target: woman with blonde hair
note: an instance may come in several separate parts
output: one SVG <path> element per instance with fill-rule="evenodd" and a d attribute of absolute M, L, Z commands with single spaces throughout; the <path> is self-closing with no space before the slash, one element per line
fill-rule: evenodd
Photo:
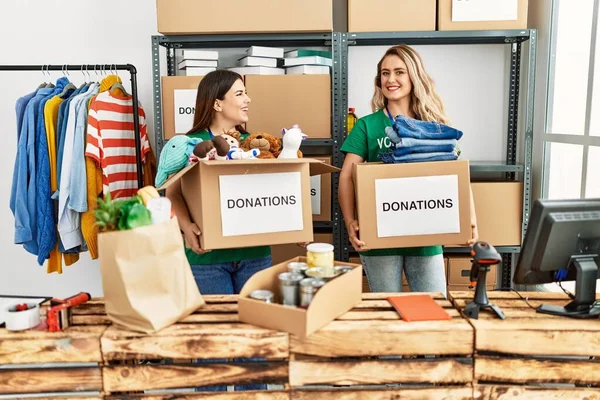
<path fill-rule="evenodd" d="M 364 162 L 377 162 L 379 152 L 385 152 L 393 145 L 385 133 L 385 127 L 392 126 L 396 116 L 402 115 L 420 122 L 435 122 L 449 125 L 449 120 L 445 113 L 443 102 L 436 92 L 434 82 L 425 69 L 423 61 L 419 54 L 408 45 L 397 45 L 388 49 L 377 65 L 377 74 L 375 78 L 375 89 L 371 104 L 373 113 L 358 120 L 341 148 L 345 155 L 345 161 L 341 172 L 338 196 L 351 244 L 360 255 L 371 290 L 375 292 L 402 292 L 402 273 L 403 269 L 412 292 L 440 292 L 446 295 L 446 278 L 444 266 L 442 246 L 382 249 L 362 251 L 366 244 L 360 240 L 358 222 L 355 218 L 355 193 L 352 172 L 353 165 Z M 474 244 L 478 237 L 476 218 L 471 193 L 471 215 L 472 237 L 468 244 Z"/>

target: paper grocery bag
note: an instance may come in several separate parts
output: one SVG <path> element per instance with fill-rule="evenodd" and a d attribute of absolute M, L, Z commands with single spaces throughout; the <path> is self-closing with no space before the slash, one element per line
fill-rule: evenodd
<path fill-rule="evenodd" d="M 135 331 L 152 333 L 166 327 L 191 314 L 205 303 L 199 291 L 186 256 L 177 219 L 173 218 L 167 222 L 128 230 L 100 233 L 98 238 L 100 267 L 107 315 L 111 321 Z"/>

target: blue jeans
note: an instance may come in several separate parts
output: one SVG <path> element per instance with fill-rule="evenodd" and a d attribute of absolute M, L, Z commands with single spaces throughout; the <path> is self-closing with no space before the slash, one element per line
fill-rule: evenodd
<path fill-rule="evenodd" d="M 399 156 L 416 153 L 423 153 L 446 152 L 450 152 L 454 151 L 456 147 L 453 145 L 438 145 L 435 144 L 431 145 L 420 145 L 408 147 L 397 147 L 393 150 L 393 154 L 398 157 Z"/>
<path fill-rule="evenodd" d="M 382 153 L 378 153 L 378 157 L 382 162 L 387 164 L 404 163 L 424 162 L 445 161 L 450 161 L 457 160 L 458 156 L 456 152 L 442 153 L 418 153 L 408 154 L 403 156 L 397 157 L 391 152 Z"/>
<path fill-rule="evenodd" d="M 462 136 L 463 132 L 447 125 L 436 122 L 428 122 L 410 118 L 403 115 L 397 115 L 393 124 L 393 131 L 385 130 L 393 143 L 398 143 L 400 138 L 433 139 L 455 139 L 459 140 Z"/>
<path fill-rule="evenodd" d="M 372 292 L 379 292 L 396 293 L 402 291 L 402 271 L 405 274 L 410 288 L 412 292 L 440 292 L 446 297 L 446 276 L 444 265 L 443 254 L 432 256 L 359 256 L 364 267 L 369 285 Z"/>
<path fill-rule="evenodd" d="M 204 294 L 239 294 L 242 288 L 249 278 L 256 273 L 272 266 L 272 260 L 271 255 L 263 258 L 208 265 L 193 265 L 191 266 L 194 277 L 201 293 Z M 234 389 L 237 391 L 256 390 L 267 390 L 267 384 L 248 384 L 246 385 L 236 385 Z M 194 390 L 198 392 L 207 391 L 213 392 L 218 391 L 227 391 L 226 385 L 219 385 L 217 386 L 209 386 L 199 387 Z M 222 363 L 228 361 L 225 359 L 198 359 L 194 361 L 199 364 L 208 363 Z M 253 358 L 248 361 L 262 361 L 261 359 Z M 242 359 L 233 359 L 237 362 L 248 360 Z"/>
<path fill-rule="evenodd" d="M 396 148 L 400 148 L 420 146 L 429 146 L 434 147 L 445 145 L 450 145 L 454 148 L 459 142 L 455 139 L 427 139 L 405 138 L 400 138 L 400 141 L 396 144 Z"/>

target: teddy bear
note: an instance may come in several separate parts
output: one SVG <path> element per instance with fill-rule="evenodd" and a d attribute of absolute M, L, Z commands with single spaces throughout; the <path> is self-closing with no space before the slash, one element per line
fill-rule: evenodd
<path fill-rule="evenodd" d="M 241 147 L 244 150 L 249 151 L 256 148 L 260 152 L 257 158 L 262 159 L 272 159 L 277 158 L 281 150 L 281 140 L 278 138 L 270 134 L 261 132 L 251 134 L 242 142 Z"/>

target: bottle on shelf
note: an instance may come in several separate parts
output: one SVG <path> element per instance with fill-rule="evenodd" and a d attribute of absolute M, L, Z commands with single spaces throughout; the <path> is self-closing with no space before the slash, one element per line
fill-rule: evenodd
<path fill-rule="evenodd" d="M 349 108 L 347 120 L 347 130 L 348 134 L 351 132 L 358 118 L 357 117 L 355 113 L 355 108 Z"/>

